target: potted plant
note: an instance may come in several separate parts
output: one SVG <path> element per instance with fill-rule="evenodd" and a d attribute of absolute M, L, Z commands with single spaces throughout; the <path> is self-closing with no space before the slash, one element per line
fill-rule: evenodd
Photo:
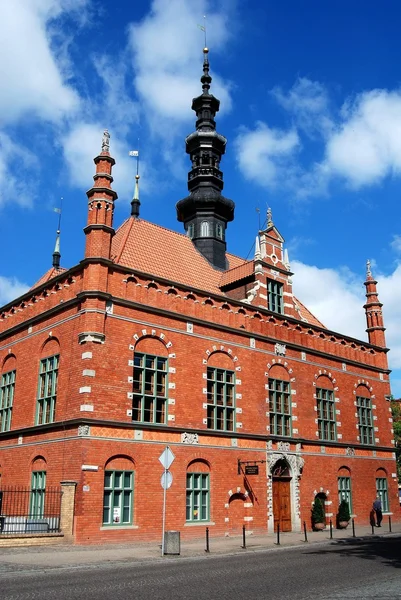
<path fill-rule="evenodd" d="M 349 504 L 347 500 L 343 499 L 340 503 L 337 516 L 337 524 L 338 528 L 342 529 L 347 527 L 349 523 L 351 517 L 350 516 Z"/>
<path fill-rule="evenodd" d="M 314 530 L 322 530 L 326 527 L 325 520 L 326 520 L 324 506 L 322 501 L 320 498 L 316 497 L 313 504 L 312 511 L 312 524 Z"/>

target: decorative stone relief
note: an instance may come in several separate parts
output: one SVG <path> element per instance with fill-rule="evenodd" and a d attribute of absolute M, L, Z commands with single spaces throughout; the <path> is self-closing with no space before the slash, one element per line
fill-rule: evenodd
<path fill-rule="evenodd" d="M 283 452 L 290 452 L 290 443 L 288 442 L 278 441 L 277 444 L 277 450 Z"/>
<path fill-rule="evenodd" d="M 355 456 L 355 449 L 351 447 L 347 447 L 345 450 L 345 454 L 348 456 Z"/>
<path fill-rule="evenodd" d="M 286 354 L 286 345 L 284 344 L 276 343 L 274 348 L 275 354 L 281 356 L 285 356 Z"/>
<path fill-rule="evenodd" d="M 190 444 L 198 444 L 199 442 L 199 437 L 197 433 L 191 433 L 183 432 L 181 435 L 181 443 Z"/>
<path fill-rule="evenodd" d="M 78 436 L 89 436 L 90 434 L 90 426 L 88 425 L 79 425 L 78 428 Z"/>

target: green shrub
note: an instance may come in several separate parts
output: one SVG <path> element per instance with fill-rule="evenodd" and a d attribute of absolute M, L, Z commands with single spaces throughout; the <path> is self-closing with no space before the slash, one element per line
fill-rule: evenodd
<path fill-rule="evenodd" d="M 321 499 L 316 497 L 313 505 L 312 512 L 312 519 L 313 523 L 325 523 L 326 518 L 325 517 L 325 511 L 323 503 Z"/>
<path fill-rule="evenodd" d="M 340 503 L 337 516 L 339 522 L 348 522 L 351 518 L 350 514 L 349 503 L 345 500 L 343 499 Z"/>

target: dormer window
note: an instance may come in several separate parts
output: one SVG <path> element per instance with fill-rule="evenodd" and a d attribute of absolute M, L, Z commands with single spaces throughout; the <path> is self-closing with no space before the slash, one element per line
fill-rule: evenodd
<path fill-rule="evenodd" d="M 209 223 L 206 221 L 202 221 L 201 224 L 201 236 L 204 237 L 209 237 L 210 233 L 209 227 Z"/>
<path fill-rule="evenodd" d="M 278 313 L 283 314 L 283 284 L 273 280 L 268 280 L 268 310 Z"/>

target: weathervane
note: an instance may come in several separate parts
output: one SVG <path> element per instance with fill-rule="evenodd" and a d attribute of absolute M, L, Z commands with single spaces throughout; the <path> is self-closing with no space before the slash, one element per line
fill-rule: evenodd
<path fill-rule="evenodd" d="M 198 28 L 202 31 L 204 32 L 204 47 L 206 50 L 207 46 L 207 40 L 206 23 L 206 15 L 204 15 L 204 25 L 198 24 Z"/>

